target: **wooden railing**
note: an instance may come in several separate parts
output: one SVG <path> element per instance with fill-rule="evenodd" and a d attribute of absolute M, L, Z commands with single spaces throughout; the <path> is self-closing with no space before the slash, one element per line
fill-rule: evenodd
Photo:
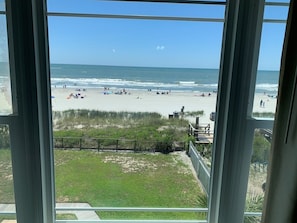
<path fill-rule="evenodd" d="M 177 151 L 181 151 L 186 149 L 187 143 L 184 141 L 178 141 L 180 142 L 175 141 L 171 142 L 161 141 L 154 141 L 136 140 L 124 139 L 118 138 L 120 139 L 108 138 L 99 138 L 77 137 L 54 137 L 54 149 L 77 149 L 81 150 L 86 149 L 95 149 L 99 151 L 108 150 L 116 150 L 114 151 L 124 150 L 138 152 L 144 151 L 153 152 L 163 152 L 167 150 L 168 152 Z"/>

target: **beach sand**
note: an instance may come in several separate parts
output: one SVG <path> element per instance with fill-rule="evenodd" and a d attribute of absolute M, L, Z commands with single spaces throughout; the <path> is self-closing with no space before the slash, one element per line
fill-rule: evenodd
<path fill-rule="evenodd" d="M 184 106 L 184 112 L 204 111 L 204 115 L 199 118 L 200 124 L 210 124 L 213 130 L 213 122 L 209 118 L 210 113 L 215 111 L 216 107 L 217 94 L 212 92 L 209 96 L 206 92 L 204 97 L 201 94 L 192 92 L 168 92 L 164 92 L 164 94 L 159 94 L 155 91 L 149 91 L 145 90 L 141 91 L 127 91 L 127 93 L 119 94 L 112 93 L 111 91 L 104 91 L 104 89 L 94 89 L 78 90 L 67 88 L 52 88 L 52 105 L 53 111 L 61 111 L 71 109 L 83 109 L 107 111 L 147 112 L 158 112 L 163 116 L 168 118 L 170 114 L 181 111 L 182 106 Z M 276 99 L 263 94 L 256 94 L 254 100 L 254 112 L 275 112 L 276 103 Z M 196 117 L 190 117 L 188 121 L 195 122 Z M 260 101 L 265 102 L 265 105 L 260 107 Z M 77 98 L 73 97 L 76 95 L 78 96 Z"/>
<path fill-rule="evenodd" d="M 108 91 L 104 91 L 104 89 L 89 89 L 79 91 L 72 88 L 52 88 L 52 107 L 53 111 L 62 111 L 70 109 L 82 109 L 106 111 L 148 112 L 156 112 L 167 118 L 175 112 L 180 112 L 183 105 L 184 107 L 184 112 L 204 111 L 204 115 L 199 118 L 199 121 L 201 125 L 210 124 L 213 130 L 213 122 L 209 118 L 210 113 L 216 110 L 217 93 L 212 93 L 209 95 L 205 92 L 205 96 L 201 96 L 201 93 L 189 92 L 166 92 L 158 94 L 154 91 L 141 90 L 136 91 L 132 90 L 122 94 L 115 94 L 115 92 Z M 257 93 L 254 98 L 254 112 L 275 112 L 276 104 L 276 98 L 269 97 L 268 95 Z M 11 114 L 11 102 L 8 102 L 7 97 L 7 92 L 2 90 L 0 93 L 0 111 L 2 115 Z M 196 117 L 186 117 L 190 122 L 195 122 Z M 264 106 L 260 106 L 261 99 L 264 103 Z M 78 94 L 77 98 L 73 97 Z"/>
<path fill-rule="evenodd" d="M 8 93 L 6 88 L 1 88 L 0 91 L 0 115 L 7 115 L 12 113 L 12 108 L 11 103 L 10 94 Z"/>

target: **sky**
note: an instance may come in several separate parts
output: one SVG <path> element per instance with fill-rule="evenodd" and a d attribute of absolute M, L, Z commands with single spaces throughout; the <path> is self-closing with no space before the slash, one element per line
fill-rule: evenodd
<path fill-rule="evenodd" d="M 116 65 L 131 66 L 168 67 L 213 68 L 219 68 L 223 31 L 223 22 L 202 22 L 147 20 L 119 19 L 62 17 L 48 16 L 50 56 L 51 63 L 78 64 Z M 121 2 L 93 0 L 47 0 L 49 12 L 85 13 L 100 14 L 141 15 L 214 18 L 224 19 L 225 6 L 211 6 L 187 4 L 170 4 Z M 263 28 L 259 60 L 259 69 L 266 70 L 279 70 L 282 46 L 284 36 L 285 24 L 278 24 L 264 23 Z M 271 18 L 286 19 L 287 13 L 287 7 L 270 7 L 265 8 L 265 18 Z M 0 38 L 0 60 L 4 58 L 5 44 L 5 39 Z M 5 30 L 3 15 L 0 15 L 0 31 Z M 4 0 L 0 0 L 0 11 L 2 7 Z M 278 0 L 287 2 L 289 0 Z"/>

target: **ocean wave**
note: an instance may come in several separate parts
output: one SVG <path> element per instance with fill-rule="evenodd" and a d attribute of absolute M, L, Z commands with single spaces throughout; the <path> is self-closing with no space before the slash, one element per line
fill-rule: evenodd
<path fill-rule="evenodd" d="M 151 81 L 133 80 L 129 80 L 118 78 L 51 78 L 51 85 L 53 86 L 60 87 L 66 85 L 71 88 L 104 88 L 106 87 L 114 89 L 119 88 L 142 89 L 158 89 L 162 90 L 185 91 L 192 91 L 209 92 L 216 91 L 218 87 L 218 83 L 198 83 L 194 81 L 187 81 L 183 80 L 171 82 Z M 278 89 L 278 84 L 261 83 L 256 85 L 256 92 L 276 92 Z"/>
<path fill-rule="evenodd" d="M 97 78 L 51 78 L 51 84 L 54 85 L 60 86 L 65 85 L 79 87 L 79 86 L 87 88 L 100 87 L 131 87 L 152 88 L 165 88 L 169 89 L 174 88 L 179 88 L 182 86 L 181 85 L 174 83 L 151 82 L 149 81 L 146 82 L 142 81 L 138 81 L 121 79 Z"/>
<path fill-rule="evenodd" d="M 278 90 L 278 84 L 264 83 L 260 83 L 262 84 L 256 84 L 256 90 L 268 91 L 277 92 Z"/>
<path fill-rule="evenodd" d="M 2 88 L 10 86 L 10 78 L 7 76 L 0 76 L 0 88 Z"/>
<path fill-rule="evenodd" d="M 188 86 L 197 86 L 196 82 L 194 81 L 179 81 L 179 85 Z"/>

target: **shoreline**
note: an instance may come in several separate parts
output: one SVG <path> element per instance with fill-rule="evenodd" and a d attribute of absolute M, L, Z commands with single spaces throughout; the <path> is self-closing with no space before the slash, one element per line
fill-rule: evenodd
<path fill-rule="evenodd" d="M 163 117 L 167 118 L 175 112 L 179 113 L 184 105 L 184 113 L 204 110 L 204 115 L 199 118 L 199 122 L 202 124 L 211 124 L 213 130 L 213 122 L 209 118 L 210 113 L 215 111 L 216 109 L 217 94 L 212 92 L 201 93 L 193 92 L 174 92 L 166 91 L 157 93 L 157 90 L 130 90 L 119 89 L 113 92 L 108 89 L 89 88 L 87 89 L 59 88 L 52 88 L 52 107 L 53 111 L 62 111 L 70 109 L 80 109 L 125 112 L 155 112 L 160 113 Z M 260 112 L 258 113 L 269 112 L 274 113 L 276 106 L 276 98 L 272 98 L 265 94 L 260 93 L 256 93 L 254 99 L 254 105 L 253 112 Z M 195 122 L 195 117 L 187 117 L 191 122 Z M 262 100 L 261 106 L 259 105 Z"/>

